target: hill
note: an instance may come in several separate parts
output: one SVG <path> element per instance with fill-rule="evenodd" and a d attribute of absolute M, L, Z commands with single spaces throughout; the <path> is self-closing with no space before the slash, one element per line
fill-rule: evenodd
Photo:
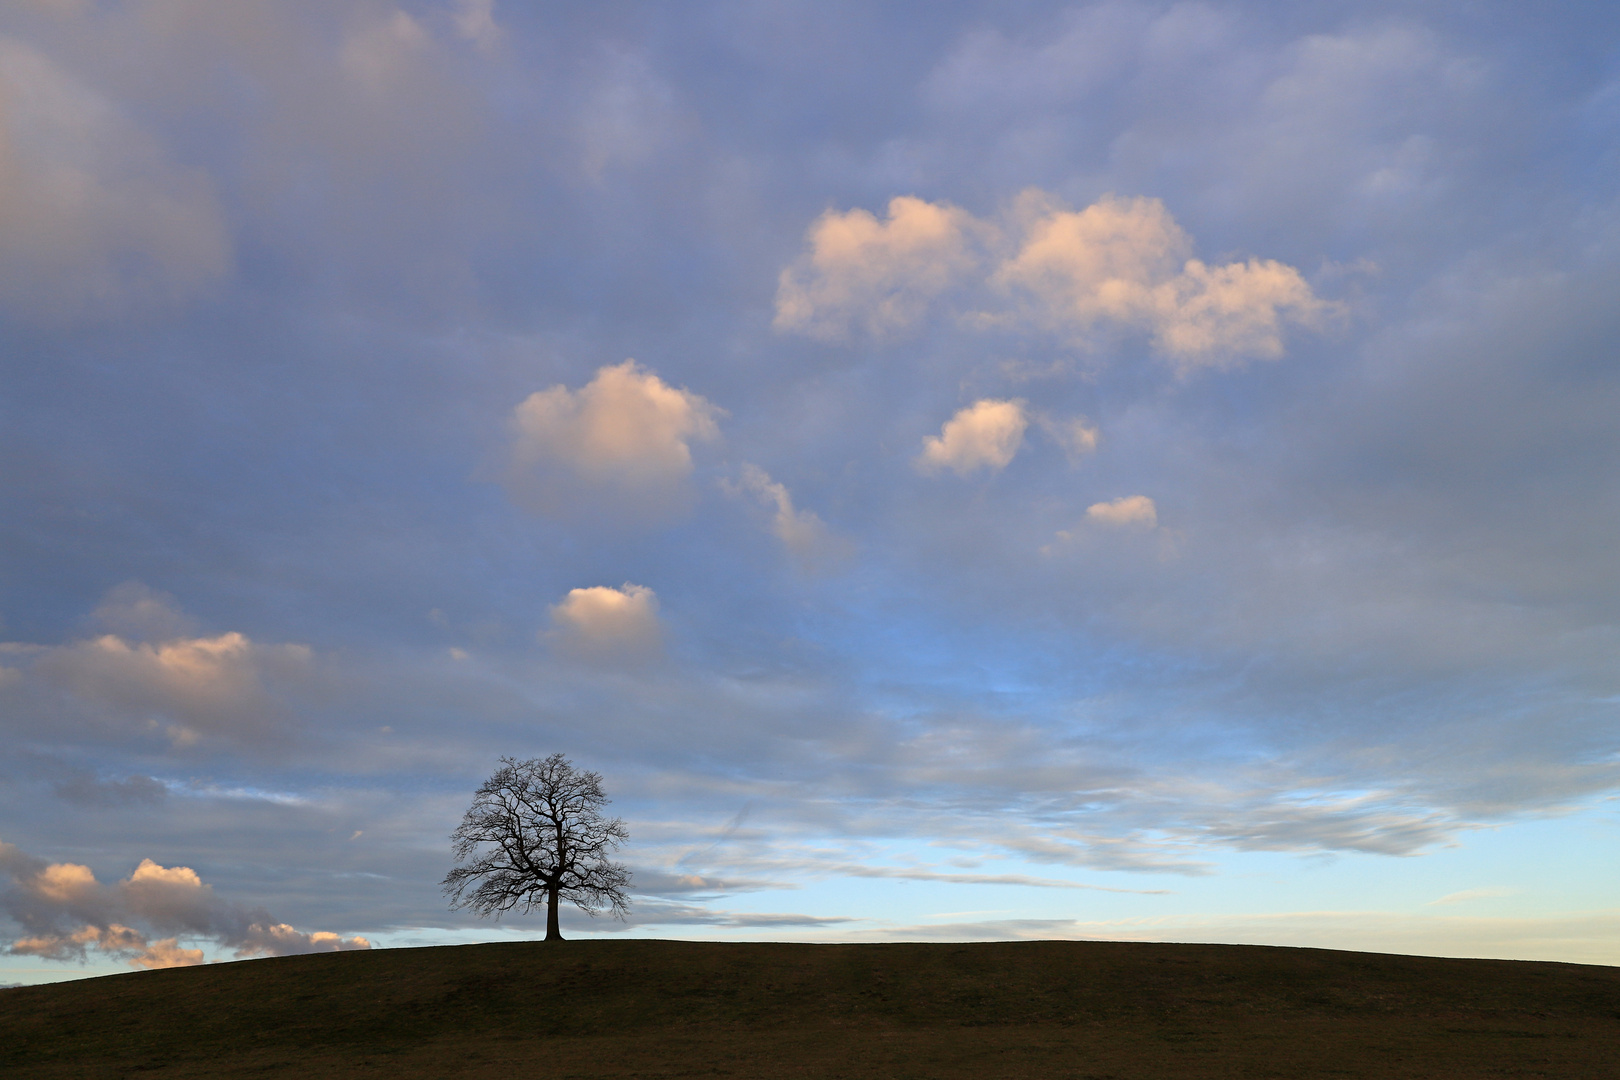
<path fill-rule="evenodd" d="M 1620 969 L 1566 964 L 1446 959 L 1265 947 L 1085 942 L 819 945 L 592 940 L 322 954 L 138 973 L 0 991 L 0 1073 L 9 1079 L 122 1077 L 561 1077 L 1048 1078 L 1215 1078 L 1620 1077 Z"/>

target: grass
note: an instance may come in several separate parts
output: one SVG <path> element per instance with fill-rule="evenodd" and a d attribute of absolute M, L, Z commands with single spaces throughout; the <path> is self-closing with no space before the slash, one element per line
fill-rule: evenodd
<path fill-rule="evenodd" d="M 0 991 L 0 1075 L 7 1079 L 126 1077 L 564 1077 L 1029 1078 L 1379 1078 L 1620 1077 L 1620 969 L 1566 964 L 1444 959 L 1266 947 L 1085 942 L 818 945 L 589 940 L 322 954 L 123 975 Z"/>

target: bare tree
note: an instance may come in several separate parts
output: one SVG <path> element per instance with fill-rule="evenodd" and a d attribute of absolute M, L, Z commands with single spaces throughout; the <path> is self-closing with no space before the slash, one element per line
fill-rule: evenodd
<path fill-rule="evenodd" d="M 608 802 L 596 772 L 578 772 L 564 755 L 557 753 L 546 758 L 521 761 L 502 756 L 500 767 L 478 790 L 462 822 L 452 835 L 455 865 L 442 882 L 454 908 L 470 908 L 481 915 L 498 917 L 515 908 L 526 912 L 544 902 L 547 908 L 547 940 L 562 940 L 558 919 L 558 899 L 566 899 L 592 916 L 606 910 L 622 920 L 629 911 L 625 891 L 631 876 L 626 867 L 607 858 L 629 836 L 622 820 L 603 818 L 599 809 Z"/>

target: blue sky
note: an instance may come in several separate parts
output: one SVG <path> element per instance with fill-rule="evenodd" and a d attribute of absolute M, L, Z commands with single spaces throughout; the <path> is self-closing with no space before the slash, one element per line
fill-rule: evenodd
<path fill-rule="evenodd" d="M 1620 362 L 1620 26 L 1606 5 L 1297 3 L 597 4 L 24 0 L 0 18 L 0 774 L 0 982 L 306 950 L 530 935 L 541 916 L 488 924 L 444 906 L 449 833 L 498 757 L 563 754 L 599 773 L 628 825 L 636 892 L 628 925 L 565 917 L 567 933 L 820 940 L 1074 936 L 1261 943 L 1620 963 L 1620 566 Z"/>

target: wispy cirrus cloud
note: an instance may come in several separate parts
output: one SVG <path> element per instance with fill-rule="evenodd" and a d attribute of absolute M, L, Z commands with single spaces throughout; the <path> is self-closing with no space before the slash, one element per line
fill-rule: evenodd
<path fill-rule="evenodd" d="M 771 530 L 799 566 L 810 571 L 836 568 L 854 554 L 853 545 L 848 539 L 833 532 L 814 511 L 796 507 L 788 488 L 755 464 L 744 463 L 738 481 L 724 481 L 725 490 L 734 494 L 749 494 L 774 509 Z"/>

